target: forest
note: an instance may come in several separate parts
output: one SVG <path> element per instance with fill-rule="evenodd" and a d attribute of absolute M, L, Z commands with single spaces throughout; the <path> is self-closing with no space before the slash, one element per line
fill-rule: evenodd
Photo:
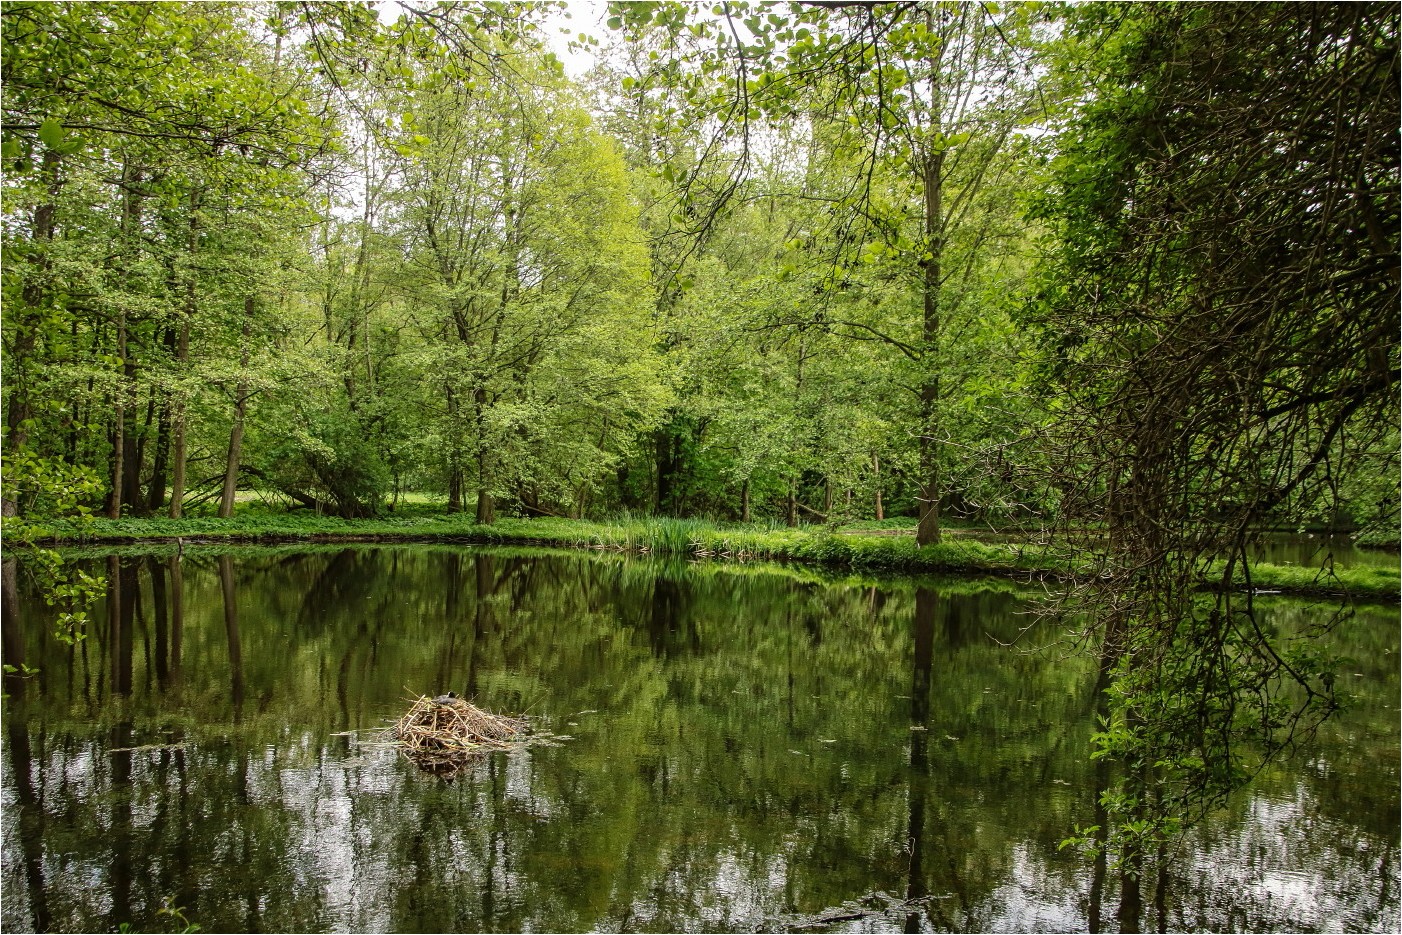
<path fill-rule="evenodd" d="M 976 527 L 1060 542 L 1076 571 L 1053 609 L 1087 618 L 1119 718 L 1097 738 L 1101 753 L 1129 766 L 1113 804 L 1129 854 L 1246 781 L 1246 747 L 1268 758 L 1336 708 L 1328 659 L 1272 642 L 1252 607 L 1252 547 L 1263 530 L 1339 530 L 1384 544 L 1397 542 L 1399 445 L 1399 11 L 1394 3 L 621 2 L 57 2 L 3 5 L 3 375 L 5 544 L 41 540 L 49 520 L 233 517 L 253 509 L 356 521 L 417 514 L 464 514 L 483 529 L 507 519 L 691 518 L 760 528 L 886 526 L 913 532 L 913 548 L 938 547 L 949 528 Z"/>
<path fill-rule="evenodd" d="M 619 5 L 604 36 L 575 35 L 597 63 L 577 81 L 566 78 L 547 24 L 556 6 L 453 3 L 384 12 L 363 4 L 12 3 L 4 12 L 6 513 L 83 508 L 114 517 L 233 509 L 239 490 L 350 519 L 392 511 L 413 491 L 489 524 L 498 513 L 581 517 L 633 512 L 789 523 L 920 515 L 920 541 L 937 541 L 942 520 L 1002 524 L 1094 513 L 1130 463 L 1157 463 L 1182 475 L 1153 481 L 1265 523 L 1395 521 L 1397 266 L 1396 15 L 1389 7 L 974 4 Z"/>

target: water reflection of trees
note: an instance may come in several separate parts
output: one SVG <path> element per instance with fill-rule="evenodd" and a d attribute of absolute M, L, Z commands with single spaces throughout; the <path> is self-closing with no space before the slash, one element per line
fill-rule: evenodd
<path fill-rule="evenodd" d="M 681 566 L 440 549 L 339 550 L 307 554 L 118 561 L 91 650 L 98 683 L 85 691 L 82 658 L 47 641 L 41 613 L 26 627 L 22 650 L 50 674 L 41 700 L 9 714 L 7 787 L 20 805 L 19 835 L 5 844 L 6 863 L 20 869 L 32 925 L 45 913 L 55 927 L 153 923 L 162 899 L 172 897 L 206 928 L 492 930 L 532 928 L 753 928 L 768 920 L 819 917 L 826 909 L 881 892 L 911 907 L 882 924 L 914 930 L 979 930 L 997 921 L 1003 887 L 1031 867 L 1073 898 L 1069 924 L 1084 927 L 1105 894 L 1058 841 L 1090 817 L 1092 777 L 1086 758 L 1095 673 L 1078 656 L 1004 648 L 1023 624 L 1014 594 L 953 583 L 918 588 L 830 586 L 781 576 L 717 574 Z M 402 707 L 406 691 L 464 690 L 490 707 L 533 710 L 574 741 L 487 759 L 449 786 L 418 775 L 388 751 L 359 748 L 332 733 L 375 726 Z"/>

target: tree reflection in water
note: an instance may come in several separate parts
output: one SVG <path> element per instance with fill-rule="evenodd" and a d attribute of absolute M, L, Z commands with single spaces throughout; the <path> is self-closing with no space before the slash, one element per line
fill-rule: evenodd
<path fill-rule="evenodd" d="M 1397 926 L 1397 751 L 1395 611 L 1363 612 L 1349 647 L 1362 703 L 1318 740 L 1308 759 L 1276 771 L 1190 842 L 1187 852 L 1139 892 L 1105 864 L 1057 847 L 1075 826 L 1094 824 L 1103 768 L 1088 759 L 1096 706 L 1096 664 L 1036 630 L 1022 636 L 1024 600 L 1009 583 L 946 580 L 834 583 L 807 572 L 441 546 L 108 557 L 109 600 L 76 652 L 52 641 L 49 611 L 20 595 L 6 572 L 5 656 L 40 667 L 43 681 L 7 679 L 4 926 L 15 929 L 159 928 L 158 908 L 170 899 L 206 930 L 755 930 L 843 916 L 862 929 L 924 931 L 1138 928 L 1307 927 L 1329 921 L 1362 931 Z M 528 712 L 572 741 L 487 757 L 450 785 L 421 774 L 394 754 L 335 734 L 375 728 L 402 711 L 407 693 L 452 688 L 495 710 Z M 1279 601 L 1275 625 L 1299 626 L 1309 608 Z M 1302 888 L 1301 876 L 1341 881 L 1329 895 Z"/>

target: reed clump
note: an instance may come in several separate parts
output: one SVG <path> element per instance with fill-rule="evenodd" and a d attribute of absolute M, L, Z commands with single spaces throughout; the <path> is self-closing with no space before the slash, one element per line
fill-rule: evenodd
<path fill-rule="evenodd" d="M 386 733 L 406 755 L 421 767 L 432 770 L 459 765 L 476 754 L 507 747 L 526 733 L 527 725 L 525 719 L 496 714 L 481 709 L 461 698 L 445 696 L 434 698 L 419 696 L 411 707 Z"/>

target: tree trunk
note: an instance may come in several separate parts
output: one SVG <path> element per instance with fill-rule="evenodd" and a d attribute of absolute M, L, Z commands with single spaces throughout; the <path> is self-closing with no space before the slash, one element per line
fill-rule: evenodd
<path fill-rule="evenodd" d="M 117 355 L 123 362 L 123 374 L 119 379 L 114 402 L 114 429 L 112 438 L 111 487 L 107 509 L 108 518 L 118 519 L 121 515 L 126 439 L 125 434 L 126 394 L 127 389 L 126 378 L 127 337 L 126 312 L 123 308 L 118 314 Z"/>
<path fill-rule="evenodd" d="M 179 554 L 168 558 L 167 563 L 170 574 L 170 615 L 169 672 L 172 683 L 179 679 L 182 655 L 184 620 L 183 613 L 183 571 L 181 558 Z"/>
<path fill-rule="evenodd" d="M 219 512 L 220 518 L 229 518 L 232 514 L 237 486 L 248 394 L 246 378 L 243 374 L 248 365 L 249 355 L 248 342 L 255 301 L 253 295 L 245 297 L 245 317 L 242 329 L 242 348 L 240 358 L 241 375 L 236 388 L 234 418 L 231 430 Z"/>
<path fill-rule="evenodd" d="M 476 523 L 486 525 L 493 523 L 495 518 L 494 499 L 488 488 L 480 486 L 477 491 L 477 499 L 475 519 Z"/>
<path fill-rule="evenodd" d="M 108 517 L 115 519 L 120 517 L 124 495 L 127 491 L 131 462 L 134 458 L 134 450 L 128 451 L 131 442 L 126 435 L 126 417 L 135 371 L 134 361 L 130 358 L 128 344 L 128 322 L 125 308 L 120 308 L 118 314 L 117 354 L 122 366 L 122 374 L 117 386 L 114 410 L 115 428 L 113 439 L 112 489 L 108 507 Z M 123 245 L 124 252 L 139 233 L 142 208 L 142 196 L 139 189 L 145 171 L 139 167 L 125 166 L 123 172 L 125 187 L 122 226 L 122 232 L 127 243 Z"/>
<path fill-rule="evenodd" d="M 13 557 L 17 550 L 11 549 L 0 563 L 0 649 L 6 664 L 15 669 L 0 677 L 0 683 L 13 699 L 23 695 L 25 683 L 20 670 L 26 659 L 23 622 L 20 616 L 17 579 L 17 560 Z"/>
<path fill-rule="evenodd" d="M 226 555 L 217 559 L 223 603 L 231 683 L 230 687 L 235 723 L 240 722 L 244 695 L 244 679 L 242 665 L 241 642 L 237 603 L 237 591 L 233 573 L 232 559 Z"/>
<path fill-rule="evenodd" d="M 478 486 L 475 519 L 477 524 L 488 525 L 494 522 L 495 516 L 494 499 L 490 491 L 491 473 L 491 465 L 486 442 L 485 412 L 488 402 L 485 389 L 479 386 L 474 393 L 474 402 L 477 443 Z"/>
<path fill-rule="evenodd" d="M 169 516 L 173 519 L 181 518 L 185 491 L 187 458 L 186 441 L 186 405 L 183 395 L 177 394 L 172 407 L 172 471 Z M 181 323 L 177 344 L 177 365 L 182 371 L 188 359 L 190 327 L 188 317 Z"/>
<path fill-rule="evenodd" d="M 154 667 L 157 684 L 162 691 L 167 690 L 169 673 L 168 664 L 168 611 L 169 607 L 166 583 L 166 571 L 164 565 L 154 556 L 149 556 L 146 562 L 151 581 L 154 640 Z"/>
<path fill-rule="evenodd" d="M 670 425 L 665 425 L 656 430 L 654 435 L 657 466 L 657 479 L 655 513 L 666 515 L 671 507 L 674 472 L 676 468 L 672 458 L 673 439 Z"/>
<path fill-rule="evenodd" d="M 231 428 L 228 452 L 218 515 L 222 518 L 227 518 L 232 515 L 238 480 L 246 402 L 245 385 L 241 382 L 238 388 L 233 424 Z"/>
<path fill-rule="evenodd" d="M 154 404 L 154 394 L 148 398 L 148 405 L 145 420 L 139 431 L 128 432 L 124 457 L 123 492 L 123 503 L 128 504 L 128 510 L 135 515 L 144 515 L 146 502 L 142 489 L 141 478 L 141 470 L 144 464 L 146 449 L 146 440 L 150 434 L 155 415 Z M 128 375 L 130 381 L 135 375 Z"/>
<path fill-rule="evenodd" d="M 129 560 L 125 562 L 114 556 L 108 559 L 109 601 L 108 606 L 111 690 L 115 694 L 130 695 L 133 685 L 134 629 L 136 600 L 138 595 L 136 565 Z"/>
<path fill-rule="evenodd" d="M 923 164 L 925 215 L 925 231 L 930 257 L 924 264 L 923 290 L 923 332 L 922 361 L 924 376 L 920 389 L 920 464 L 924 482 L 920 496 L 917 544 L 921 546 L 938 543 L 941 538 L 939 502 L 941 493 L 938 444 L 940 383 L 939 368 L 939 347 L 941 320 L 940 291 L 943 225 L 941 179 L 944 156 L 943 151 L 926 155 Z"/>
<path fill-rule="evenodd" d="M 908 803 L 907 838 L 910 853 L 905 893 L 907 901 L 914 907 L 927 892 L 924 859 L 926 855 L 926 823 L 930 784 L 929 753 L 928 748 L 931 689 L 938 595 L 928 588 L 917 588 L 913 631 L 913 657 L 910 715 L 912 729 L 909 754 L 910 776 L 907 798 Z M 905 931 L 919 931 L 923 913 L 913 910 L 906 917 Z"/>
<path fill-rule="evenodd" d="M 748 477 L 742 482 L 741 501 L 741 521 L 748 524 L 751 520 L 751 495 L 750 480 Z"/>
<path fill-rule="evenodd" d="M 464 484 L 463 473 L 455 458 L 450 467 L 448 490 L 448 512 L 453 513 L 462 512 L 462 492 Z"/>
<path fill-rule="evenodd" d="M 875 482 L 875 519 L 879 521 L 884 520 L 883 494 L 881 481 L 879 456 L 873 455 L 873 462 Z"/>
<path fill-rule="evenodd" d="M 460 431 L 458 415 L 459 409 L 455 393 L 451 385 L 446 385 L 445 389 L 451 443 L 449 455 L 448 500 L 448 512 L 453 513 L 461 512 L 463 507 L 463 484 L 462 455 L 459 441 Z"/>
<path fill-rule="evenodd" d="M 789 482 L 786 504 L 786 523 L 789 527 L 793 527 L 797 526 L 797 501 L 793 482 Z"/>
<path fill-rule="evenodd" d="M 147 511 L 152 514 L 161 509 L 165 502 L 167 482 L 166 472 L 170 454 L 171 404 L 167 398 L 161 405 L 157 421 L 152 468 L 148 489 L 147 504 Z"/>

